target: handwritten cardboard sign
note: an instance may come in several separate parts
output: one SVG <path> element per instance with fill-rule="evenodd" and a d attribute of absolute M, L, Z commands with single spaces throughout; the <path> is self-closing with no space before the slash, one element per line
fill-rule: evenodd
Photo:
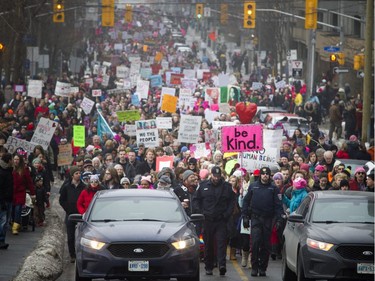
<path fill-rule="evenodd" d="M 45 151 L 46 150 L 47 150 L 50 143 L 52 137 L 55 131 L 57 126 L 57 122 L 51 120 L 46 118 L 42 117 L 39 122 L 36 129 L 35 129 L 34 133 L 30 142 L 36 145 L 41 145 Z"/>

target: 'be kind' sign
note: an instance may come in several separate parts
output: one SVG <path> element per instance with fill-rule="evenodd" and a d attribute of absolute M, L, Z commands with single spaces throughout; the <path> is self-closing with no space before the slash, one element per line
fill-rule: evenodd
<path fill-rule="evenodd" d="M 221 128 L 222 152 L 237 152 L 254 151 L 258 151 L 263 149 L 263 129 L 262 125 L 240 125 L 236 126 L 226 126 Z"/>

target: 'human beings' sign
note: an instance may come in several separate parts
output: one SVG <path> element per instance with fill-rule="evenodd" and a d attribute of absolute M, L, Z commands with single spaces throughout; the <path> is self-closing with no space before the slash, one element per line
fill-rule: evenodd
<path fill-rule="evenodd" d="M 241 125 L 237 126 L 226 126 L 221 128 L 222 152 L 236 152 L 255 151 L 259 151 L 263 149 L 263 129 L 262 125 Z"/>

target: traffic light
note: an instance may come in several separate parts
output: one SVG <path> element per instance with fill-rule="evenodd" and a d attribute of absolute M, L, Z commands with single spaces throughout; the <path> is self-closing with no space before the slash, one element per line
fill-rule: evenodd
<path fill-rule="evenodd" d="M 256 3 L 253 1 L 249 2 L 244 2 L 244 13 L 243 17 L 244 17 L 243 23 L 243 27 L 246 28 L 253 28 L 254 30 L 256 23 Z"/>
<path fill-rule="evenodd" d="M 53 7 L 53 22 L 58 23 L 64 23 L 65 19 L 64 6 L 64 1 L 62 0 L 54 0 Z"/>
<path fill-rule="evenodd" d="M 306 0 L 305 3 L 305 29 L 316 29 L 317 27 L 317 14 L 318 0 Z"/>
<path fill-rule="evenodd" d="M 126 5 L 125 14 L 125 22 L 129 22 L 128 23 L 132 22 L 132 6 L 128 4 Z"/>
<path fill-rule="evenodd" d="M 228 20 L 228 4 L 221 4 L 220 7 L 220 13 L 221 11 L 220 18 L 220 23 L 223 24 L 227 24 Z"/>
<path fill-rule="evenodd" d="M 337 53 L 337 61 L 339 65 L 344 65 L 345 63 L 345 54 L 343 53 Z"/>
<path fill-rule="evenodd" d="M 196 16 L 199 20 L 203 15 L 204 5 L 202 4 L 196 4 Z"/>
<path fill-rule="evenodd" d="M 338 57 L 337 59 L 337 54 L 330 54 L 330 62 L 337 62 L 337 61 Z"/>
<path fill-rule="evenodd" d="M 364 54 L 356 54 L 358 55 L 354 55 L 354 70 L 359 70 L 363 69 L 364 65 Z"/>
<path fill-rule="evenodd" d="M 115 20 L 114 5 L 114 0 L 102 0 L 102 26 L 105 27 L 113 27 L 114 25 Z"/>

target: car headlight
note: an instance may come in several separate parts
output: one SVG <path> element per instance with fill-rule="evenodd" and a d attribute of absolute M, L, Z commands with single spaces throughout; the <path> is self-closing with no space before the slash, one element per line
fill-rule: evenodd
<path fill-rule="evenodd" d="M 178 250 L 180 250 L 188 248 L 194 246 L 196 242 L 194 238 L 189 238 L 184 240 L 173 242 L 172 245 Z"/>
<path fill-rule="evenodd" d="M 328 251 L 335 245 L 330 243 L 324 242 L 323 242 L 316 240 L 308 238 L 307 239 L 307 245 L 312 248 L 324 251 Z"/>
<path fill-rule="evenodd" d="M 100 250 L 105 244 L 105 243 L 93 240 L 92 240 L 85 238 L 82 237 L 80 241 L 80 243 L 82 246 L 97 250 Z"/>

